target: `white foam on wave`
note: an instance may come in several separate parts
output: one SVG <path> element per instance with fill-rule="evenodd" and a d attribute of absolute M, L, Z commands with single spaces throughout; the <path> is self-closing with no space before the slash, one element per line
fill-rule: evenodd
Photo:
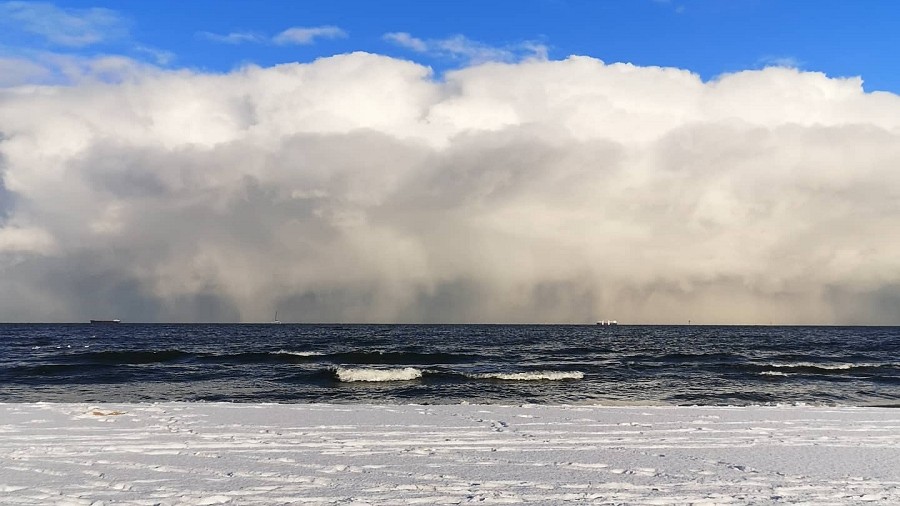
<path fill-rule="evenodd" d="M 400 381 L 408 381 L 417 379 L 422 376 L 422 371 L 418 369 L 410 367 L 403 368 L 383 369 L 361 368 L 338 367 L 335 372 L 339 381 L 346 382 L 377 382 Z"/>
<path fill-rule="evenodd" d="M 760 375 L 777 376 L 789 376 L 789 374 L 779 371 L 764 371 L 759 373 Z"/>
<path fill-rule="evenodd" d="M 580 371 L 535 371 L 531 372 L 505 373 L 482 373 L 469 375 L 470 377 L 478 379 L 493 379 L 509 381 L 549 381 L 572 380 L 578 380 L 583 379 L 584 373 Z"/>
<path fill-rule="evenodd" d="M 804 362 L 785 363 L 775 363 L 765 364 L 768 366 L 778 368 L 816 368 L 830 370 L 846 370 L 854 368 L 869 367 L 879 367 L 885 364 L 876 363 L 826 363 Z"/>
<path fill-rule="evenodd" d="M 325 354 L 321 352 L 311 351 L 298 351 L 280 350 L 276 352 L 276 354 L 300 356 L 303 357 L 318 356 L 322 356 Z"/>

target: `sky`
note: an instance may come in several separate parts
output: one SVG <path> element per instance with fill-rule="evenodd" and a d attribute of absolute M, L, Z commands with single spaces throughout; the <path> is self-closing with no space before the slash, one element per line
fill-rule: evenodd
<path fill-rule="evenodd" d="M 590 323 L 601 318 L 636 323 L 900 324 L 900 94 L 899 43 L 893 21 L 900 18 L 900 4 L 889 2 L 715 0 L 337 2 L 324 2 L 0 2 L 0 321 L 85 321 L 93 317 L 154 322 L 251 322 L 278 319 L 291 322 Z"/>

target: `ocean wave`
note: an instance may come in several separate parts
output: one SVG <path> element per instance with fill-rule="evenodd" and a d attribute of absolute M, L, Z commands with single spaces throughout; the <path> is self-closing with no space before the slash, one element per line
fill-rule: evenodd
<path fill-rule="evenodd" d="M 84 364 L 124 365 L 137 365 L 172 362 L 194 358 L 196 354 L 176 349 L 165 349 L 161 350 L 112 350 L 92 352 L 80 352 L 62 357 L 68 362 L 76 362 Z"/>
<path fill-rule="evenodd" d="M 344 364 L 369 365 L 434 365 L 458 363 L 465 363 L 477 360 L 482 357 L 465 354 L 460 354 L 437 352 L 397 351 L 375 350 L 371 351 L 352 351 L 335 353 L 329 356 L 334 362 Z"/>
<path fill-rule="evenodd" d="M 790 376 L 788 375 L 790 374 L 779 371 L 763 371 L 759 373 L 760 375 L 775 376 Z"/>
<path fill-rule="evenodd" d="M 274 353 L 277 355 L 290 355 L 304 357 L 320 356 L 324 356 L 325 354 L 321 352 L 311 351 L 296 351 L 284 350 L 280 350 Z"/>
<path fill-rule="evenodd" d="M 846 370 L 860 368 L 876 368 L 885 366 L 890 364 L 876 363 L 827 363 L 805 362 L 778 362 L 774 363 L 765 364 L 765 366 L 770 367 L 788 369 L 812 369 L 835 370 Z"/>
<path fill-rule="evenodd" d="M 509 381 L 547 381 L 578 380 L 583 379 L 584 373 L 580 371 L 535 371 L 531 372 L 503 373 L 481 373 L 467 375 L 475 379 L 491 379 Z"/>
<path fill-rule="evenodd" d="M 339 367 L 334 370 L 338 380 L 342 382 L 378 382 L 401 381 L 408 381 L 417 379 L 422 376 L 422 371 L 413 367 L 385 369 L 361 368 Z"/>

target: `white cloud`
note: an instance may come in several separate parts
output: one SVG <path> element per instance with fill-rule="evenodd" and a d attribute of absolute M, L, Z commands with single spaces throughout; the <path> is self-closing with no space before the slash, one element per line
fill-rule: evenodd
<path fill-rule="evenodd" d="M 120 76 L 112 76 L 125 67 L 148 67 L 148 63 L 140 63 L 140 60 L 149 60 L 152 65 L 169 65 L 175 58 L 174 53 L 133 41 L 129 33 L 129 20 L 113 10 L 101 8 L 77 9 L 58 7 L 51 2 L 0 2 L 0 30 L 5 30 L 13 44 L 0 48 L 0 87 L 34 84 L 56 84 L 77 81 L 89 75 L 93 78 L 118 80 Z M 103 45 L 107 51 L 114 45 L 119 50 L 107 53 L 97 51 L 96 45 Z M 34 35 L 43 39 L 47 43 L 35 42 Z"/>
<path fill-rule="evenodd" d="M 479 63 L 491 61 L 504 62 L 513 61 L 515 57 L 514 53 L 509 49 L 493 47 L 485 44 L 479 43 L 461 35 L 457 35 L 449 38 L 434 41 L 431 45 L 433 51 L 439 54 L 446 54 L 456 58 L 461 58 L 467 61 L 475 63 Z"/>
<path fill-rule="evenodd" d="M 796 58 L 791 56 L 775 56 L 770 55 L 759 58 L 758 63 L 759 66 L 764 67 L 770 66 L 792 68 L 798 69 L 803 67 L 803 62 Z"/>
<path fill-rule="evenodd" d="M 50 3 L 13 1 L 0 3 L 0 24 L 6 25 L 6 29 L 15 29 L 38 35 L 57 45 L 76 48 L 89 46 L 125 36 L 128 32 L 126 20 L 113 10 L 101 8 L 77 9 L 62 9 Z"/>
<path fill-rule="evenodd" d="M 261 33 L 244 31 L 225 34 L 218 34 L 210 32 L 199 32 L 197 36 L 213 42 L 236 45 L 245 43 L 287 45 L 307 45 L 315 43 L 317 39 L 329 39 L 346 38 L 348 33 L 336 26 L 320 26 L 318 27 L 295 27 L 289 28 L 271 37 Z"/>
<path fill-rule="evenodd" d="M 104 55 L 89 57 L 63 53 L 30 51 L 24 57 L 0 58 L 0 89 L 7 87 L 27 87 L 37 85 L 52 85 L 97 82 L 123 82 L 138 76 L 144 76 L 159 71 L 158 67 L 133 59 L 122 56 Z M 152 49 L 137 48 L 138 52 L 153 54 L 160 64 L 167 63 L 172 56 L 164 52 L 156 52 Z"/>
<path fill-rule="evenodd" d="M 533 59 L 546 60 L 548 51 L 545 45 L 534 42 L 528 42 L 500 47 L 492 46 L 472 40 L 462 35 L 457 35 L 442 39 L 430 39 L 426 40 L 415 37 L 406 32 L 392 32 L 382 35 L 383 40 L 421 54 L 428 54 L 432 56 L 461 60 L 469 64 L 478 64 L 488 62 L 512 62 L 527 59 Z"/>
<path fill-rule="evenodd" d="M 8 58 L 0 57 L 0 88 L 5 87 L 14 86 L 44 81 L 50 77 L 52 73 L 49 69 L 31 60 L 22 58 Z"/>
<path fill-rule="evenodd" d="M 149 46 L 137 45 L 134 49 L 137 53 L 149 55 L 157 65 L 164 66 L 168 65 L 176 59 L 176 55 L 174 53 Z"/>
<path fill-rule="evenodd" d="M 133 66 L 119 84 L 84 77 L 73 86 L 0 89 L 0 305 L 0 320 L 84 320 L 101 311 L 131 320 L 269 320 L 275 307 L 283 321 L 590 321 L 601 316 L 629 322 L 900 323 L 900 241 L 895 231 L 900 215 L 900 96 L 862 91 L 861 81 L 784 68 L 737 72 L 708 83 L 681 69 L 609 64 L 591 58 L 478 65 L 451 72 L 438 82 L 423 65 L 375 55 L 357 53 L 268 68 L 248 67 L 222 76 Z"/>
<path fill-rule="evenodd" d="M 202 38 L 214 42 L 228 44 L 257 43 L 261 43 L 266 41 L 267 37 L 254 32 L 233 32 L 223 35 L 210 32 L 199 32 L 197 35 Z"/>
<path fill-rule="evenodd" d="M 410 34 L 406 32 L 393 32 L 384 34 L 382 38 L 387 41 L 414 51 L 420 53 L 426 53 L 429 49 L 429 44 L 422 39 L 414 37 Z"/>
<path fill-rule="evenodd" d="M 326 39 L 347 38 L 347 32 L 335 26 L 320 26 L 318 27 L 293 27 L 285 30 L 273 37 L 272 40 L 275 44 L 284 45 L 306 45 L 314 43 L 316 39 Z"/>

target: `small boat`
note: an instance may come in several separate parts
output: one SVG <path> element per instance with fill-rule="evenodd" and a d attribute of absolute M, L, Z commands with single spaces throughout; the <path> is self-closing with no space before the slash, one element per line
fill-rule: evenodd
<path fill-rule="evenodd" d="M 596 325 L 603 326 L 617 326 L 618 324 L 616 320 L 601 320 L 596 322 Z"/>
<path fill-rule="evenodd" d="M 117 319 L 107 320 L 99 320 L 91 319 L 90 322 L 92 324 L 117 324 L 121 323 L 121 320 Z"/>
<path fill-rule="evenodd" d="M 276 310 L 274 318 L 272 323 L 275 324 L 281 324 L 282 322 L 278 320 L 277 315 L 278 312 Z"/>

